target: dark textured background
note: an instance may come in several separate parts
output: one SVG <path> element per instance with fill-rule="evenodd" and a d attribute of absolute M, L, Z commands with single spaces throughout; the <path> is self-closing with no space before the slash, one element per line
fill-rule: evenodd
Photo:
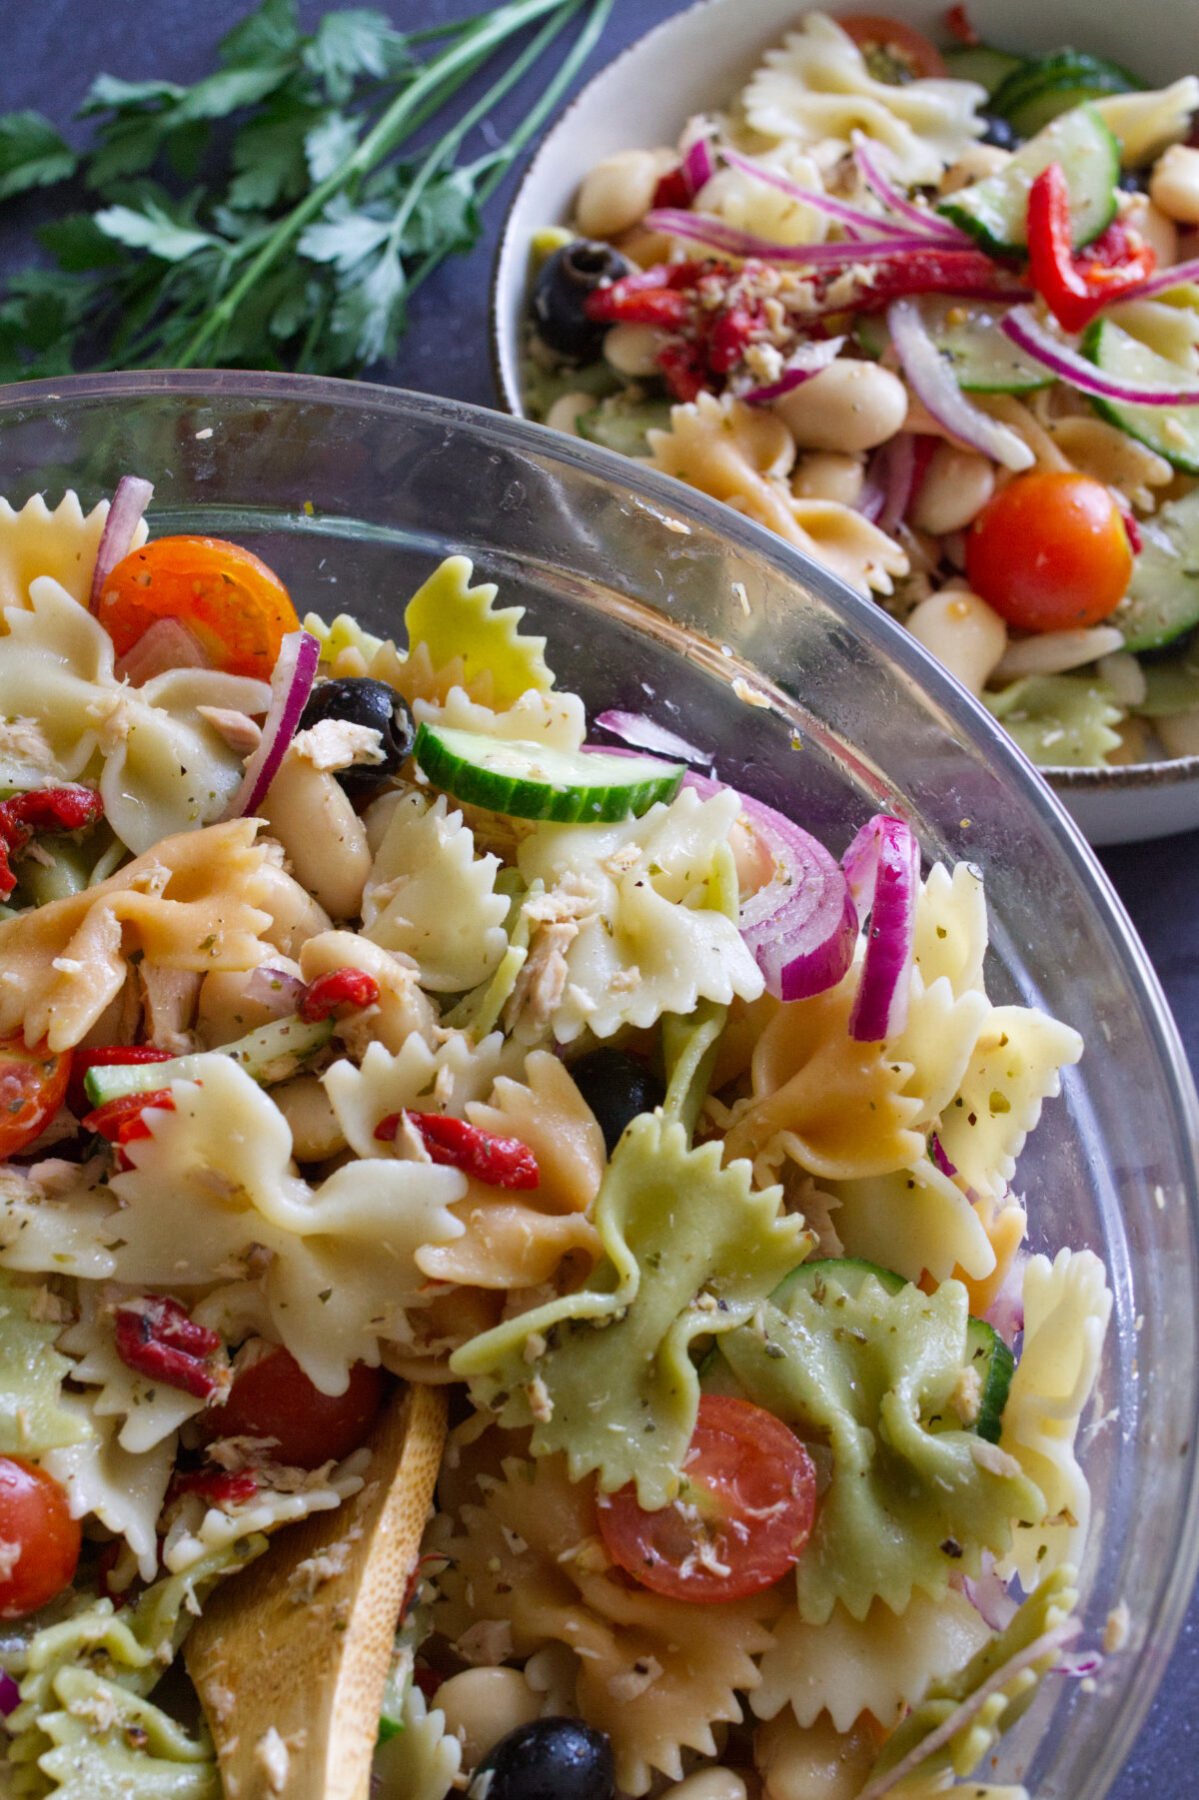
<path fill-rule="evenodd" d="M 36 107 L 64 128 L 94 74 L 102 70 L 131 79 L 163 77 L 190 82 L 209 69 L 216 40 L 248 10 L 241 0 L 107 0 L 2 0 L 0 110 Z M 483 404 L 495 403 L 485 332 L 490 267 L 514 174 L 487 207 L 483 239 L 470 256 L 449 261 L 413 298 L 410 325 L 393 365 L 377 373 L 393 384 Z M 1179 1021 L 1193 1068 L 1199 1067 L 1199 909 L 1194 901 L 1199 867 L 1199 832 L 1106 852 L 1102 858 L 1151 955 Z M 1195 1602 L 1134 1756 L 1111 1794 L 1113 1800 L 1179 1800 L 1199 1795 L 1195 1724 L 1199 1706 L 1199 1604 Z M 585 75 L 591 74 L 626 44 L 678 8 L 679 0 L 617 0 L 616 13 Z M 370 0 L 404 29 L 435 23 L 477 11 L 477 0 Z M 14 203 L 0 220 L 0 269 L 10 269 L 26 250 L 28 228 L 41 214 L 34 201 Z M 494 120 L 501 137 L 536 99 L 541 84 L 535 75 L 511 95 Z M 314 22 L 323 8 L 300 0 L 305 22 Z M 646 120 L 646 142 L 654 140 L 653 122 Z"/>

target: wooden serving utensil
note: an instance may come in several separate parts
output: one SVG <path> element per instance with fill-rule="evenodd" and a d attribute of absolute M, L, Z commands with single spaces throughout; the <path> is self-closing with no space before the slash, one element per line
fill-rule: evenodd
<path fill-rule="evenodd" d="M 373 1431 L 364 1488 L 332 1512 L 318 1513 L 281 1531 L 258 1560 L 214 1589 L 186 1642 L 185 1658 L 215 1741 L 226 1800 L 366 1800 L 385 1682 L 398 1618 L 426 1522 L 444 1445 L 447 1409 L 443 1390 L 416 1385 L 400 1391 Z"/>

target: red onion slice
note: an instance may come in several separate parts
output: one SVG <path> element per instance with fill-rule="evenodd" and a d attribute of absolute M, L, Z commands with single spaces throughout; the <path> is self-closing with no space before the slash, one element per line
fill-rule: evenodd
<path fill-rule="evenodd" d="M 805 189 L 779 172 L 764 168 L 752 160 L 726 148 L 722 153 L 727 164 L 748 176 L 774 188 L 795 201 L 833 218 L 854 234 L 869 237 L 895 235 L 896 227 L 889 221 L 861 210 L 824 193 Z"/>
<path fill-rule="evenodd" d="M 978 409 L 964 396 L 952 368 L 931 337 L 925 325 L 917 299 L 903 298 L 892 301 L 886 314 L 892 342 L 911 387 L 928 411 L 952 436 L 1015 472 L 1030 468 L 1035 460 L 1032 451 L 1015 432 Z"/>
<path fill-rule="evenodd" d="M 104 583 L 113 569 L 130 552 L 134 533 L 153 495 L 153 483 L 135 476 L 122 476 L 117 483 L 99 543 L 89 598 L 89 609 L 95 613 Z"/>
<path fill-rule="evenodd" d="M 914 939 L 916 902 L 919 890 L 920 848 L 907 822 L 882 813 L 871 818 L 856 835 L 841 861 L 850 892 L 861 916 L 870 913 L 870 925 L 858 988 L 849 1020 L 849 1035 L 857 1042 L 882 1042 L 899 1035 L 906 1026 Z"/>
<path fill-rule="evenodd" d="M 977 1577 L 963 1577 L 961 1583 L 963 1593 L 992 1631 L 1003 1631 L 1018 1611 L 1018 1603 L 1009 1591 L 1007 1585 L 997 1573 L 991 1552 L 983 1551 L 980 1572 Z"/>
<path fill-rule="evenodd" d="M 1011 341 L 1062 380 L 1080 391 L 1123 404 L 1169 407 L 1199 406 L 1199 387 L 1168 388 L 1156 383 L 1149 384 L 1114 380 L 1104 374 L 1090 361 L 1062 342 L 1038 321 L 1034 313 L 1027 306 L 1016 306 L 1000 321 L 1000 328 Z"/>
<path fill-rule="evenodd" d="M 716 166 L 712 153 L 710 140 L 706 133 L 696 138 L 683 154 L 680 166 L 684 181 L 692 198 L 697 194 L 715 174 Z"/>
<path fill-rule="evenodd" d="M 929 1148 L 931 1159 L 940 1173 L 951 1179 L 957 1175 L 957 1169 L 946 1153 L 938 1135 L 935 1131 L 930 1137 Z"/>
<path fill-rule="evenodd" d="M 1122 290 L 1112 304 L 1122 304 L 1127 301 L 1147 299 L 1182 285 L 1199 282 L 1199 259 L 1191 259 L 1171 267 L 1157 270 L 1134 285 Z"/>
<path fill-rule="evenodd" d="M 1022 1249 L 1017 1249 L 1002 1283 L 984 1317 L 1010 1349 L 1024 1326 L 1024 1310 L 1023 1291 L 1025 1270 L 1029 1253 Z"/>
<path fill-rule="evenodd" d="M 855 132 L 853 136 L 854 158 L 863 179 L 879 201 L 890 211 L 927 236 L 958 248 L 972 247 L 972 241 L 966 233 L 951 222 L 919 207 L 904 196 L 885 172 L 886 146 L 870 144 L 861 132 Z"/>
<path fill-rule="evenodd" d="M 320 644 L 313 634 L 300 630 L 284 636 L 277 661 L 271 677 L 271 701 L 264 721 L 260 743 L 247 762 L 242 780 L 221 817 L 228 819 L 249 816 L 256 811 L 276 774 L 296 730 L 314 682 L 320 657 Z"/>
<path fill-rule="evenodd" d="M 710 768 L 714 759 L 713 753 L 702 750 L 651 718 L 634 712 L 614 709 L 596 715 L 595 724 L 623 740 L 628 745 Z"/>
<path fill-rule="evenodd" d="M 788 247 L 740 230 L 713 216 L 672 208 L 654 208 L 644 217 L 645 228 L 681 239 L 697 242 L 724 255 L 788 267 L 823 266 L 842 267 L 857 263 L 890 259 L 913 253 L 927 254 L 931 246 L 927 238 L 911 233 L 890 235 L 873 239 Z"/>
<path fill-rule="evenodd" d="M 279 1017 L 296 1013 L 307 990 L 307 984 L 300 978 L 287 971 L 261 964 L 252 971 L 246 981 L 244 992 L 246 999 L 268 1008 Z"/>
<path fill-rule="evenodd" d="M 7 1670 L 0 1670 L 0 1716 L 6 1717 L 13 1712 L 20 1703 L 20 1691 L 18 1683 Z"/>
<path fill-rule="evenodd" d="M 117 661 L 114 672 L 118 680 L 125 680 L 134 686 L 140 686 L 155 676 L 177 668 L 212 668 L 212 662 L 198 638 L 177 618 L 163 617 L 149 627 L 126 654 Z"/>
<path fill-rule="evenodd" d="M 779 812 L 738 791 L 742 812 L 750 820 L 755 835 L 768 847 L 774 864 L 773 878 L 741 906 L 737 925 L 766 981 L 767 991 L 785 1001 L 804 999 L 827 990 L 841 980 L 851 963 L 858 932 L 858 918 L 843 871 L 823 845 Z M 682 783 L 707 799 L 727 787 L 722 782 L 688 772 Z"/>
<path fill-rule="evenodd" d="M 782 374 L 772 383 L 743 390 L 734 389 L 738 398 L 750 404 L 766 404 L 792 391 L 828 366 L 835 360 L 847 340 L 843 335 L 801 345 L 788 360 Z"/>

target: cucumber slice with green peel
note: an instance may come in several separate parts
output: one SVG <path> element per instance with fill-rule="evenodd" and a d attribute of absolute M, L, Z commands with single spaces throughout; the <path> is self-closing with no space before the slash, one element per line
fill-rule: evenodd
<path fill-rule="evenodd" d="M 1199 707 L 1199 645 L 1192 642 L 1179 657 L 1160 662 L 1148 662 L 1142 665 L 1146 686 L 1144 698 L 1130 709 L 1139 716 L 1149 718 L 1168 718 Z"/>
<path fill-rule="evenodd" d="M 798 1293 L 811 1293 L 819 1297 L 828 1283 L 833 1283 L 846 1293 L 856 1296 L 868 1278 L 872 1278 L 889 1294 L 897 1293 L 910 1284 L 900 1274 L 864 1259 L 846 1257 L 842 1258 L 819 1258 L 800 1265 L 786 1275 L 770 1296 L 773 1303 L 785 1312 L 791 1298 Z"/>
<path fill-rule="evenodd" d="M 992 1443 L 999 1443 L 1003 1413 L 1015 1369 L 1015 1359 L 1011 1350 L 993 1328 L 984 1320 L 972 1316 L 966 1325 L 967 1365 L 978 1373 L 981 1381 L 978 1413 L 973 1425 L 977 1435 Z"/>
<path fill-rule="evenodd" d="M 943 52 L 943 59 L 948 74 L 952 79 L 972 81 L 984 87 L 990 97 L 994 95 L 1004 82 L 1026 67 L 1026 59 L 984 44 L 960 47 Z"/>
<path fill-rule="evenodd" d="M 853 322 L 853 337 L 866 356 L 877 361 L 890 349 L 891 341 L 884 319 L 878 314 L 863 314 Z"/>
<path fill-rule="evenodd" d="M 992 110 L 1009 121 L 1015 130 L 1027 136 L 1038 132 L 1060 115 L 1090 100 L 1137 90 L 1143 85 L 1125 69 L 1101 58 L 1067 49 L 1033 60 L 1010 74 L 992 96 Z"/>
<path fill-rule="evenodd" d="M 224 1055 L 239 1063 L 256 1080 L 265 1085 L 287 1079 L 305 1061 L 328 1043 L 333 1033 L 333 1020 L 327 1019 L 309 1024 L 293 1014 L 264 1026 L 242 1038 L 217 1048 L 212 1054 Z M 84 1082 L 85 1092 L 95 1108 L 129 1094 L 155 1091 L 177 1080 L 200 1080 L 204 1066 L 199 1054 L 190 1054 L 155 1063 L 101 1065 L 88 1069 Z"/>
<path fill-rule="evenodd" d="M 1090 395 L 1091 404 L 1100 415 L 1149 447 L 1184 473 L 1199 474 L 1199 406 L 1180 407 L 1138 406 Z M 1177 388 L 1194 385 L 1194 373 L 1166 359 L 1108 319 L 1100 317 L 1088 328 L 1081 345 L 1083 353 L 1115 380 Z"/>
<path fill-rule="evenodd" d="M 685 767 L 642 756 L 619 756 L 604 752 L 568 752 L 539 744 L 421 723 L 412 755 L 428 780 L 456 798 L 507 816 L 559 822 L 606 823 L 641 816 L 657 803 L 675 798 L 685 773 Z"/>
<path fill-rule="evenodd" d="M 1134 652 L 1153 650 L 1168 645 L 1199 624 L 1199 488 L 1181 499 L 1165 503 L 1151 519 L 1141 521 L 1143 547 L 1136 557 L 1127 593 L 1107 621 L 1124 633 L 1125 648 Z"/>
<path fill-rule="evenodd" d="M 997 255 L 1016 254 L 1027 248 L 1027 212 L 1029 191 L 1036 177 L 1054 162 L 1061 164 L 1070 194 L 1073 244 L 1077 247 L 1091 241 L 1105 229 L 1115 215 L 1120 159 L 1117 139 L 1090 106 L 1080 106 L 1061 116 L 1023 145 L 997 173 L 940 201 L 938 211 L 972 235 L 987 250 Z"/>
<path fill-rule="evenodd" d="M 996 393 L 1026 393 L 1052 384 L 1055 378 L 1044 366 L 1025 354 L 1003 334 L 999 324 L 1008 309 L 988 303 L 929 296 L 921 301 L 922 318 L 938 349 L 950 364 L 961 388 L 967 392 Z"/>
<path fill-rule="evenodd" d="M 645 456 L 650 452 L 646 433 L 651 429 L 669 429 L 672 403 L 664 399 L 635 401 L 619 394 L 606 399 L 596 408 L 580 414 L 576 419 L 577 433 L 586 440 L 628 456 Z"/>
<path fill-rule="evenodd" d="M 413 1653 L 408 1647 L 394 1656 L 388 1670 L 382 1699 L 376 1743 L 385 1743 L 405 1730 L 404 1713 L 408 1690 L 411 1684 L 413 1668 Z"/>

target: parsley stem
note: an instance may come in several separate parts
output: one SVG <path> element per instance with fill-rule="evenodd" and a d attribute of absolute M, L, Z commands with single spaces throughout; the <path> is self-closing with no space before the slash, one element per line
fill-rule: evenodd
<path fill-rule="evenodd" d="M 351 180 L 366 173 L 397 148 L 412 131 L 419 111 L 431 94 L 456 77 L 455 88 L 465 82 L 481 54 L 492 50 L 548 13 L 572 11 L 579 0 L 517 0 L 486 15 L 425 66 L 388 107 L 361 143 L 273 228 L 262 247 L 181 350 L 176 366 L 183 368 L 194 366 L 210 345 L 216 344 L 244 301 L 283 252 L 290 247 L 306 225 L 321 213 L 327 202 Z M 601 10 L 611 5 L 611 0 L 601 0 Z"/>

